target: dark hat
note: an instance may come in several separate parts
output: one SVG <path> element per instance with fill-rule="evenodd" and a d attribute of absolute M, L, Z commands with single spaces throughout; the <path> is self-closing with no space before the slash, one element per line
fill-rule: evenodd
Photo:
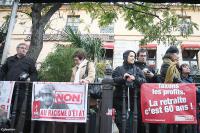
<path fill-rule="evenodd" d="M 129 53 L 132 52 L 135 54 L 136 57 L 136 53 L 132 50 L 128 50 L 124 52 L 123 55 L 123 60 L 126 61 L 127 61 Z"/>
<path fill-rule="evenodd" d="M 178 55 L 179 52 L 178 48 L 175 46 L 171 46 L 167 49 L 166 54 L 171 53 L 177 53 Z"/>

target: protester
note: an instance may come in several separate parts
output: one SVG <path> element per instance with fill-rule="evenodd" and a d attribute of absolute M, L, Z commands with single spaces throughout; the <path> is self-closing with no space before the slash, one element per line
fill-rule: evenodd
<path fill-rule="evenodd" d="M 193 83 L 193 79 L 190 75 L 191 70 L 190 69 L 190 68 L 188 64 L 182 64 L 179 69 L 180 70 L 181 78 L 182 82 L 187 83 Z"/>
<path fill-rule="evenodd" d="M 63 102 L 59 103 L 55 103 L 55 87 L 52 85 L 46 84 L 48 85 L 44 85 L 41 89 L 40 91 L 39 89 L 40 104 L 40 109 L 67 109 L 68 107 L 64 102 L 62 103 Z"/>
<path fill-rule="evenodd" d="M 95 79 L 95 69 L 94 64 L 93 62 L 89 62 L 86 58 L 86 54 L 85 51 L 81 50 L 77 50 L 74 54 L 73 56 L 74 60 L 76 66 L 72 68 L 72 73 L 71 80 L 69 81 L 76 83 L 93 83 Z"/>
<path fill-rule="evenodd" d="M 155 69 L 153 67 L 149 67 L 147 61 L 148 55 L 148 51 L 146 49 L 142 49 L 142 48 L 138 50 L 137 55 L 137 62 L 136 60 L 135 65 L 139 67 L 142 71 L 143 72 L 146 79 L 147 83 L 160 83 L 161 81 L 160 82 L 160 77 L 155 73 Z M 143 120 L 139 119 L 140 123 L 141 123 L 139 126 L 139 130 L 141 133 L 145 133 L 145 130 L 146 124 L 142 123 L 140 122 Z M 157 125 L 153 124 L 149 124 L 149 128 L 152 132 L 156 132 L 157 129 L 156 128 Z M 141 116 L 139 116 L 140 117 L 141 119 Z"/>
<path fill-rule="evenodd" d="M 182 81 L 180 76 L 179 67 L 179 51 L 177 47 L 175 46 L 170 46 L 167 50 L 163 58 L 163 63 L 161 67 L 160 74 L 161 72 L 161 81 L 164 83 L 181 83 Z M 159 125 L 169 131 L 170 129 L 169 125 L 163 124 Z M 178 128 L 179 130 L 180 126 L 176 125 L 173 125 L 172 129 L 173 128 Z"/>
<path fill-rule="evenodd" d="M 180 75 L 181 79 L 183 83 L 193 83 L 193 79 L 190 75 L 191 70 L 190 69 L 189 65 L 185 63 L 183 64 L 179 67 Z M 192 129 L 192 125 L 186 124 L 181 124 L 183 125 L 179 125 L 178 132 L 178 133 L 182 133 L 181 130 L 183 128 L 185 128 Z M 199 103 L 199 92 L 197 88 L 197 103 Z M 199 116 L 199 113 L 197 113 L 197 120 Z"/>
<path fill-rule="evenodd" d="M 123 53 L 123 61 L 124 59 L 123 65 L 118 67 L 113 71 L 112 75 L 115 85 L 116 90 L 115 88 L 113 99 L 113 106 L 116 110 L 116 117 L 115 121 L 119 129 L 119 132 L 121 133 L 122 131 L 122 112 L 123 96 L 122 98 L 123 92 L 123 88 L 127 89 L 126 90 L 126 103 L 128 103 L 129 102 L 128 99 L 130 100 L 130 111 L 131 111 L 130 115 L 131 115 L 133 111 L 134 99 L 133 95 L 134 91 L 134 89 L 139 89 L 141 84 L 145 82 L 146 82 L 145 78 L 142 71 L 136 66 L 135 65 L 136 54 L 135 52 L 131 50 L 128 50 Z M 132 123 L 131 120 L 132 120 L 131 116 L 125 121 L 127 121 L 127 125 L 126 130 L 127 133 L 131 132 Z M 127 95 L 128 91 L 127 90 L 128 86 L 130 90 L 129 93 L 131 95 Z M 129 108 L 127 104 L 127 107 L 125 108 Z"/>
<path fill-rule="evenodd" d="M 148 52 L 146 49 L 139 49 L 137 53 L 137 62 L 136 60 L 135 65 L 139 67 L 143 72 L 148 83 L 157 83 L 161 82 L 159 79 L 159 78 L 156 74 L 154 69 L 153 68 L 148 66 L 147 62 Z"/>
<path fill-rule="evenodd" d="M 30 58 L 26 56 L 28 49 L 28 45 L 25 43 L 21 43 L 19 44 L 18 45 L 16 49 L 17 53 L 17 54 L 13 56 L 7 58 L 6 62 L 3 65 L 0 70 L 0 80 L 3 81 L 17 81 L 21 80 L 20 78 L 20 77 L 27 76 L 29 77 L 24 77 L 25 78 L 31 77 L 30 78 L 31 81 L 36 81 L 37 79 L 37 73 L 34 61 Z M 26 80 L 27 79 L 23 79 L 22 80 Z"/>
<path fill-rule="evenodd" d="M 19 43 L 16 48 L 17 54 L 13 56 L 8 57 L 5 62 L 2 66 L 0 70 L 0 80 L 3 81 L 21 81 L 19 80 L 27 81 L 25 80 L 36 81 L 37 79 L 37 71 L 35 66 L 35 62 L 30 58 L 26 56 L 29 46 L 25 43 Z M 25 88 L 26 88 L 25 84 L 21 83 L 20 83 L 18 95 L 16 95 L 16 89 L 14 89 L 12 98 L 11 103 L 11 114 L 12 114 L 14 110 L 13 106 L 17 96 L 18 100 L 17 101 L 21 104 L 17 104 L 17 108 L 14 113 L 16 114 L 16 121 L 20 121 L 21 118 L 20 117 L 21 112 L 24 106 L 22 104 L 24 101 L 25 95 L 25 91 L 27 94 L 29 98 L 31 96 L 31 88 L 27 93 Z M 26 120 L 25 127 L 24 131 L 27 132 L 29 131 L 31 126 L 29 122 L 31 121 L 31 100 L 32 99 L 28 98 L 27 101 Z"/>
<path fill-rule="evenodd" d="M 73 56 L 76 67 L 75 65 L 72 69 L 72 73 L 71 80 L 69 81 L 76 83 L 84 83 L 88 84 L 90 83 L 94 83 L 95 77 L 95 67 L 93 62 L 89 62 L 86 58 L 86 52 L 83 50 L 77 50 L 74 54 Z M 85 133 L 85 124 L 78 124 L 78 126 L 77 133 Z M 92 106 L 96 106 L 96 99 L 90 98 L 90 107 Z M 94 116 L 92 115 L 90 115 L 90 119 L 94 119 Z M 90 132 L 92 132 L 91 130 Z"/>
<path fill-rule="evenodd" d="M 167 83 L 179 83 L 183 82 L 181 80 L 179 69 L 179 55 L 178 57 L 179 52 L 178 48 L 175 46 L 170 46 L 167 50 L 163 58 L 163 63 L 161 67 L 160 74 L 161 72 L 161 78 L 162 82 Z"/>

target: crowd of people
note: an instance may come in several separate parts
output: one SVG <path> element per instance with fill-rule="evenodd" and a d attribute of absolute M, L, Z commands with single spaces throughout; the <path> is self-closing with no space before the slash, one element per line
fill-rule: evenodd
<path fill-rule="evenodd" d="M 134 101 L 133 99 L 134 99 L 133 95 L 134 91 L 132 90 L 140 88 L 141 84 L 144 83 L 193 83 L 193 79 L 190 75 L 190 69 L 188 64 L 179 64 L 179 55 L 178 57 L 179 52 L 178 48 L 175 46 L 170 46 L 167 50 L 163 58 L 163 62 L 160 71 L 160 75 L 157 75 L 157 74 L 153 68 L 148 66 L 147 61 L 148 53 L 146 49 L 139 49 L 137 53 L 137 54 L 133 51 L 132 50 L 128 50 L 123 53 L 123 65 L 118 67 L 113 71 L 112 76 L 116 84 L 114 94 L 113 102 L 113 106 L 116 110 L 116 121 L 115 121 L 119 129 L 120 133 L 122 132 L 122 111 L 123 97 L 122 88 L 126 88 L 125 90 L 130 92 L 126 92 L 126 103 Z M 146 132 L 144 130 L 144 125 L 141 121 L 141 111 L 139 107 L 138 128 L 138 132 L 142 133 Z M 132 125 L 131 127 L 133 120 L 129 117 L 127 117 L 126 124 L 126 131 L 127 133 L 132 132 Z M 133 107 L 133 102 L 130 107 L 130 110 L 129 115 L 134 113 L 133 112 L 134 108 Z M 151 131 L 157 132 L 156 131 L 155 126 L 151 125 L 150 127 Z M 138 106 L 141 106 L 140 101 L 138 98 Z M 133 89 L 127 89 L 129 88 L 135 88 Z M 139 92 L 138 96 L 139 94 L 140 96 L 140 90 Z M 128 107 L 126 107 L 129 111 Z M 132 84 L 129 83 L 131 82 Z"/>
<path fill-rule="evenodd" d="M 115 82 L 123 82 L 127 80 L 129 81 L 136 80 L 140 79 L 141 77 L 146 80 L 141 82 L 156 83 L 178 83 L 185 82 L 189 83 L 193 82 L 192 77 L 189 76 L 190 72 L 189 64 L 184 64 L 180 65 L 179 62 L 179 55 L 178 57 L 179 51 L 176 46 L 170 46 L 166 52 L 163 58 L 163 63 L 161 67 L 160 73 L 160 77 L 155 73 L 155 69 L 147 65 L 147 61 L 148 53 L 146 49 L 139 49 L 137 53 L 131 50 L 125 51 L 123 55 L 123 65 L 115 69 L 113 73 L 113 77 Z M 22 74 L 27 74 L 30 81 L 37 81 L 37 72 L 34 61 L 29 57 L 26 56 L 29 46 L 25 43 L 19 43 L 16 49 L 17 54 L 13 56 L 7 58 L 6 62 L 1 66 L 0 73 L 0 81 L 19 81 L 24 75 Z M 95 79 L 95 67 L 94 63 L 87 60 L 86 57 L 86 52 L 82 51 L 83 50 L 79 50 L 74 53 L 73 57 L 74 59 L 75 65 L 72 69 L 71 82 L 77 83 L 81 82 L 82 83 L 93 83 Z M 123 79 L 118 79 L 118 78 L 123 75 Z"/>
<path fill-rule="evenodd" d="M 167 50 L 163 58 L 163 62 L 160 71 L 160 76 L 156 73 L 154 68 L 148 66 L 147 60 L 148 56 L 148 51 L 145 49 L 139 49 L 137 53 L 132 50 L 128 50 L 123 53 L 123 64 L 117 67 L 113 70 L 112 77 L 115 83 L 115 87 L 113 99 L 113 106 L 116 110 L 116 119 L 115 121 L 119 129 L 120 133 L 122 129 L 122 100 L 123 102 L 122 93 L 123 88 L 140 88 L 142 83 L 193 83 L 193 79 L 190 75 L 190 69 L 188 64 L 179 64 L 179 49 L 175 46 L 170 46 Z M 0 81 L 18 81 L 25 78 L 31 81 L 37 81 L 37 71 L 33 60 L 26 56 L 28 49 L 28 45 L 25 43 L 21 43 L 16 47 L 17 54 L 13 56 L 7 58 L 6 62 L 2 66 L 0 70 Z M 72 69 L 72 75 L 70 81 L 76 83 L 93 83 L 95 79 L 95 67 L 94 63 L 87 60 L 86 57 L 86 52 L 79 50 L 74 53 L 73 57 L 75 65 Z M 43 108 L 49 108 L 53 107 L 52 99 L 53 88 L 49 90 L 44 87 L 40 93 L 42 98 L 45 99 Z M 130 105 L 130 114 L 133 113 L 133 89 L 130 89 L 129 95 Z M 131 131 L 131 124 L 130 116 L 127 120 L 127 125 L 126 129 L 127 133 Z M 139 124 L 138 129 L 142 131 L 142 124 Z M 140 100 L 138 100 L 138 105 L 140 105 Z M 126 96 L 126 103 L 128 99 Z"/>

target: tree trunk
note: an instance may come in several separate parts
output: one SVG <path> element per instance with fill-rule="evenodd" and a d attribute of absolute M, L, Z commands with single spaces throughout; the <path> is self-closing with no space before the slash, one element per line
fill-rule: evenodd
<path fill-rule="evenodd" d="M 31 57 L 34 61 L 36 61 L 42 49 L 43 45 L 43 37 L 44 29 L 43 25 L 40 24 L 41 15 L 42 5 L 43 4 L 39 4 L 35 3 L 37 4 L 33 4 L 32 9 L 32 32 L 30 45 L 29 52 L 28 50 L 27 56 Z"/>
<path fill-rule="evenodd" d="M 41 14 L 42 10 L 48 6 L 50 6 L 49 4 L 47 5 L 40 3 L 34 3 L 32 7 L 32 30 L 31 41 L 28 53 L 27 54 L 28 57 L 30 57 L 36 62 L 39 55 L 43 47 L 43 40 L 44 30 L 45 26 L 50 19 L 53 14 L 61 7 L 61 5 L 60 3 L 56 4 L 52 4 L 52 7 L 42 16 Z"/>
<path fill-rule="evenodd" d="M 0 32 L 0 62 L 2 58 L 2 57 L 5 44 L 6 33 L 4 33 Z"/>

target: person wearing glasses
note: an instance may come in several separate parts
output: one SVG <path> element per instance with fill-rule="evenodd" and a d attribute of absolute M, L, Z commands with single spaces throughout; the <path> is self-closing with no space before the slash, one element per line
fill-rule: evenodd
<path fill-rule="evenodd" d="M 159 83 L 161 82 L 159 77 L 157 75 L 157 73 L 156 73 L 154 68 L 149 66 L 147 62 L 148 55 L 148 51 L 146 49 L 142 49 L 142 48 L 138 50 L 137 55 L 137 62 L 136 60 L 135 65 L 141 69 L 148 83 Z"/>
<path fill-rule="evenodd" d="M 2 66 L 0 70 L 0 81 L 18 81 L 22 79 L 19 77 L 23 77 L 24 75 L 30 78 L 30 81 L 36 81 L 37 79 L 37 71 L 35 66 L 35 62 L 30 58 L 26 56 L 29 46 L 25 43 L 21 43 L 19 44 L 18 44 L 16 49 L 17 53 L 16 55 L 8 57 L 6 61 Z"/>

